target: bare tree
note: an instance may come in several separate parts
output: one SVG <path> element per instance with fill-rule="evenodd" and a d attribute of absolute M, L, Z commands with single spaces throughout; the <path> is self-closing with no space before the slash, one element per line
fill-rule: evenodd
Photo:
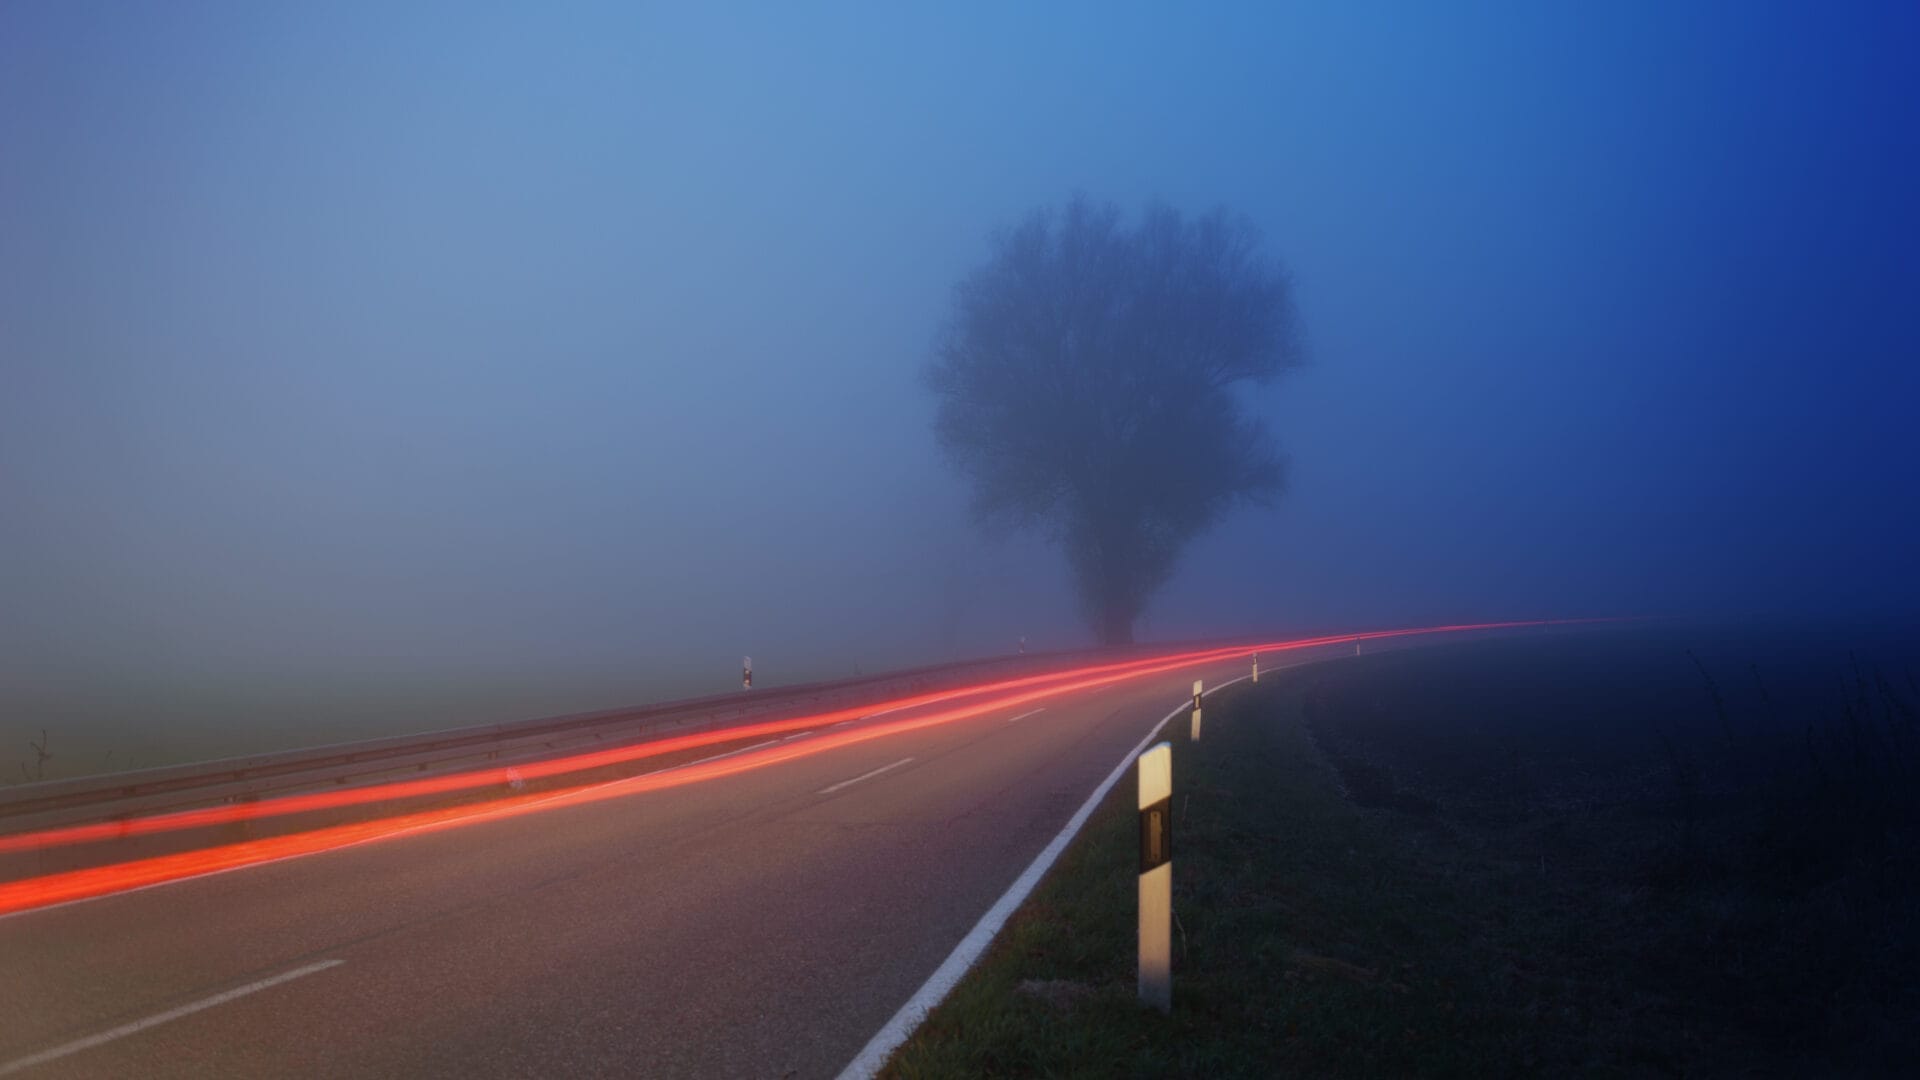
<path fill-rule="evenodd" d="M 1220 210 L 1189 220 L 1168 205 L 1151 204 L 1129 229 L 1117 208 L 1075 197 L 1061 211 L 1040 210 L 993 240 L 991 258 L 956 287 L 950 321 L 940 337 L 927 380 L 939 400 L 936 435 L 953 464 L 973 482 L 975 514 L 989 527 L 1041 528 L 1065 549 L 1086 619 L 1106 645 L 1130 643 L 1134 621 L 1171 573 L 1182 548 L 1241 501 L 1270 499 L 1284 487 L 1285 463 L 1259 420 L 1242 415 L 1236 387 L 1267 382 L 1303 360 L 1287 274 L 1260 253 L 1259 234 L 1249 221 Z"/>

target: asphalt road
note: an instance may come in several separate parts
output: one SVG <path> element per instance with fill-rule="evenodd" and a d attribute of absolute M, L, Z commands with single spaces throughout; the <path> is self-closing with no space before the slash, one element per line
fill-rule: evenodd
<path fill-rule="evenodd" d="M 1033 704 L 842 747 L 695 784 L 413 835 L 0 919 L 0 1074 L 28 1076 L 459 1076 L 833 1077 L 911 995 L 1142 736 L 1205 677 L 1210 684 L 1245 673 L 1239 659 L 1134 681 Z M 34 1064 L 32 1058 L 79 1043 L 84 1047 Z"/>

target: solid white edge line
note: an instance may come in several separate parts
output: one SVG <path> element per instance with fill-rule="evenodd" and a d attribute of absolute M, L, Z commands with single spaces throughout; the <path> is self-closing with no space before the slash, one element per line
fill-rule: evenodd
<path fill-rule="evenodd" d="M 971 968 L 1010 916 L 1027 897 L 1108 792 L 1133 765 L 1136 758 L 1173 718 L 1191 709 L 1190 697 L 1155 724 L 1087 799 L 1064 826 L 914 994 L 869 1041 L 839 1075 L 837 1080 L 870 1080 L 926 1016 Z M 1203 690 L 1207 695 L 1250 678 L 1250 673 Z"/>
<path fill-rule="evenodd" d="M 104 1044 L 280 984 L 341 965 L 345 962 L 338 958 L 314 963 L 239 987 L 28 1056 L 0 1065 L 0 1076 L 4 1076 Z"/>
<path fill-rule="evenodd" d="M 911 762 L 916 759 L 910 756 L 844 781 L 829 786 L 820 790 L 817 794 L 822 795 L 827 795 L 867 779 L 874 777 Z"/>
<path fill-rule="evenodd" d="M 1012 723 L 1039 713 L 1045 711 L 1045 707 L 1040 707 L 1010 718 L 1005 722 Z"/>

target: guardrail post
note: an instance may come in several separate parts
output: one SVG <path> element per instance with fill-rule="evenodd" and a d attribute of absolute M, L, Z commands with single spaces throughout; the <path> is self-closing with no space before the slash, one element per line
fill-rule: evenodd
<path fill-rule="evenodd" d="M 1203 684 L 1202 680 L 1195 680 L 1193 684 L 1193 706 L 1191 716 L 1190 741 L 1199 741 L 1201 736 L 1202 720 L 1202 706 Z"/>
<path fill-rule="evenodd" d="M 1143 753 L 1138 760 L 1138 797 L 1140 840 L 1140 869 L 1138 883 L 1138 992 L 1141 1002 L 1168 1014 L 1171 1009 L 1171 898 L 1172 807 L 1171 744 L 1163 741 Z"/>

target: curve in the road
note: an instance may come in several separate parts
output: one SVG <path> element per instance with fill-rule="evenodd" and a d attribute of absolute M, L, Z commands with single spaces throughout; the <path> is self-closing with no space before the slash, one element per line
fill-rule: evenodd
<path fill-rule="evenodd" d="M 551 776 L 652 757 L 688 748 L 825 726 L 950 700 L 981 698 L 973 703 L 902 719 L 824 733 L 804 741 L 786 741 L 627 778 L 391 815 L 376 819 L 0 883 L 0 917 L 426 831 L 435 831 L 577 803 L 615 798 L 727 776 L 853 744 L 974 717 L 989 712 L 1234 657 L 1388 638 L 1539 626 L 1595 620 L 1533 620 L 1363 632 L 1208 649 L 1138 661 L 1097 665 L 915 696 L 853 708 L 678 737 L 518 767 L 522 776 Z M 11 836 L 5 841 L 32 847 L 243 820 L 361 802 L 384 801 L 504 783 L 504 769 L 490 769 L 451 776 L 194 811 L 110 824 L 99 837 L 90 826 Z"/>

